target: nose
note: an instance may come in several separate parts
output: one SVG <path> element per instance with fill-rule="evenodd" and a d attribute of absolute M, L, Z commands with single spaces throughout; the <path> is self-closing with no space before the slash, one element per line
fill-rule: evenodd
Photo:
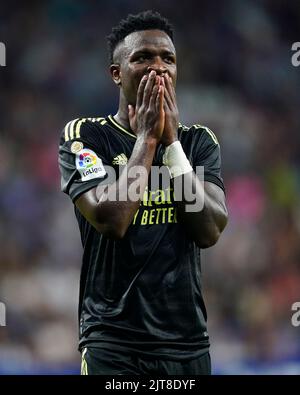
<path fill-rule="evenodd" d="M 166 66 L 160 57 L 159 56 L 154 58 L 152 63 L 149 67 L 148 65 L 147 72 L 149 73 L 153 70 L 155 71 L 157 75 L 162 75 L 167 72 L 167 70 Z"/>

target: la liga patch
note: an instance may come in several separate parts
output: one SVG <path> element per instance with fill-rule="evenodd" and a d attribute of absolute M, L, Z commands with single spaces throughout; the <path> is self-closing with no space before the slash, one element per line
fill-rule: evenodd
<path fill-rule="evenodd" d="M 97 155 L 95 152 L 89 149 L 83 149 L 76 153 L 76 167 L 79 172 L 81 176 L 81 180 L 84 181 L 90 180 L 96 178 L 103 177 L 106 173 L 104 166 L 101 159 Z"/>

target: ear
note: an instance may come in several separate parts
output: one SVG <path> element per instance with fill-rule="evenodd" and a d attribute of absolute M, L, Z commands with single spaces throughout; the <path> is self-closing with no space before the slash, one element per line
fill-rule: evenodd
<path fill-rule="evenodd" d="M 117 86 L 121 86 L 121 77 L 120 64 L 111 64 L 110 67 L 110 72 L 113 80 Z"/>

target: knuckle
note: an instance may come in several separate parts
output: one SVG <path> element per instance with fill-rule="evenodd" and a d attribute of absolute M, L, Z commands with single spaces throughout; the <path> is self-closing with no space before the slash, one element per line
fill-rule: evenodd
<path fill-rule="evenodd" d="M 139 109 L 139 114 L 143 114 L 145 112 L 145 108 L 144 104 L 142 104 Z"/>

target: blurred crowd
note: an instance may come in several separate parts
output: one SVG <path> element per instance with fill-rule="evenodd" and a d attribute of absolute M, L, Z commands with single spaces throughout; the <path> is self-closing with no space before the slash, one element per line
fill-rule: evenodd
<path fill-rule="evenodd" d="M 60 0 L 33 2 L 28 5 L 13 0 L 0 7 L 0 41 L 5 43 L 7 50 L 6 67 L 0 67 L 0 188 L 0 301 L 6 305 L 6 327 L 0 327 L 0 373 L 15 373 L 48 372 L 77 373 L 81 355 L 77 352 L 77 313 L 79 278 L 82 252 L 79 234 L 71 200 L 60 192 L 60 180 L 57 162 L 59 133 L 69 120 L 82 116 L 105 116 L 116 111 L 118 93 L 110 79 L 105 38 L 122 17 L 147 9 L 158 10 L 174 24 L 178 59 L 178 79 L 177 92 L 181 122 L 185 124 L 201 123 L 210 127 L 219 138 L 222 154 L 222 166 L 229 212 L 229 223 L 217 245 L 203 252 L 204 295 L 207 305 L 213 364 L 216 373 L 231 372 L 246 363 L 251 365 L 300 360 L 300 329 L 291 325 L 291 305 L 300 299 L 300 160 L 299 149 L 300 67 L 294 67 L 291 62 L 293 42 L 300 41 L 300 5 L 298 1 L 264 0 L 184 1 L 184 11 L 173 1 L 144 0 L 82 1 Z"/>

